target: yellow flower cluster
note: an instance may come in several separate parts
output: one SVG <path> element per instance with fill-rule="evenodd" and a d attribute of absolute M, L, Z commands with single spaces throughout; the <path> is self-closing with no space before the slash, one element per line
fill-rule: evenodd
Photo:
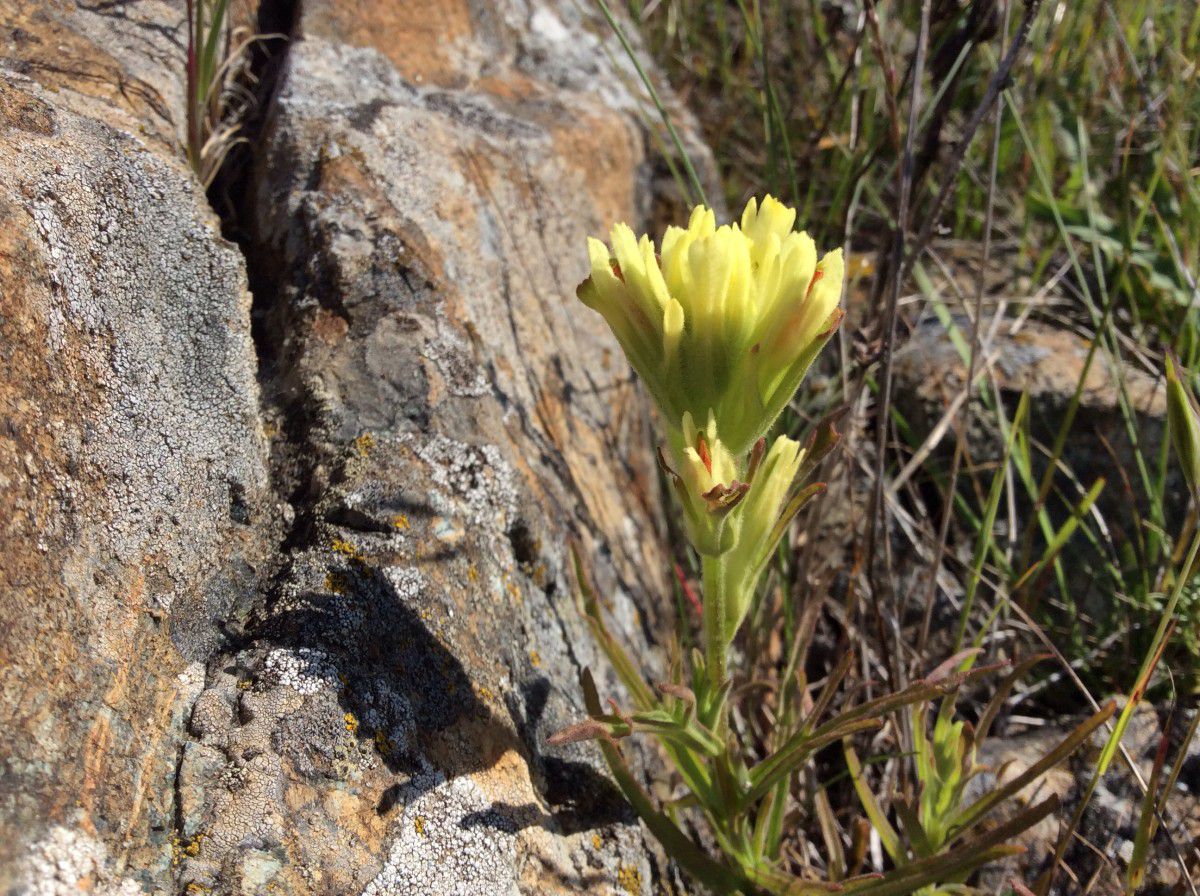
<path fill-rule="evenodd" d="M 840 320 L 839 300 L 843 277 L 842 251 L 834 250 L 818 261 L 814 242 L 806 233 L 793 231 L 796 212 L 768 195 L 760 205 L 751 198 L 739 223 L 717 227 L 713 211 L 700 205 L 694 209 L 687 229 L 668 227 L 658 252 L 648 236 L 638 239 L 626 224 L 616 224 L 611 233 L 612 251 L 599 240 L 589 239 L 591 274 L 578 289 L 578 296 L 585 304 L 602 314 L 672 427 L 679 428 L 686 412 L 699 421 L 713 416 L 722 438 L 734 456 L 744 453 L 771 427 Z"/>
<path fill-rule="evenodd" d="M 841 319 L 842 255 L 838 249 L 818 260 L 814 242 L 807 234 L 793 230 L 796 213 L 768 195 L 760 205 L 752 198 L 738 223 L 718 227 L 711 209 L 695 207 L 687 228 L 668 227 L 658 252 L 649 237 L 637 238 L 626 224 L 616 224 L 611 233 L 611 250 L 599 240 L 589 239 L 591 274 L 578 289 L 578 298 L 603 316 L 661 410 L 669 428 L 670 459 L 660 458 L 683 507 L 688 538 L 705 560 L 705 623 L 710 639 L 710 661 L 718 662 L 744 617 L 760 575 L 787 522 L 801 504 L 792 490 L 806 453 L 796 441 L 780 435 L 767 450 L 765 436 Z"/>

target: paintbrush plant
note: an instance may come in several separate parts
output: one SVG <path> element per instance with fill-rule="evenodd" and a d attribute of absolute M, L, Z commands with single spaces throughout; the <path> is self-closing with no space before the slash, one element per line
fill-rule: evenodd
<path fill-rule="evenodd" d="M 796 213 L 768 195 L 760 206 L 752 198 L 738 223 L 717 227 L 713 211 L 700 205 L 692 213 L 688 228 L 668 227 L 659 248 L 621 223 L 611 230 L 611 250 L 597 239 L 588 240 L 592 274 L 578 288 L 578 297 L 604 317 L 657 404 L 668 429 L 669 457 L 659 457 L 683 508 L 688 538 L 703 560 L 704 626 L 709 683 L 715 692 L 724 680 L 728 648 L 746 613 L 765 563 L 794 515 L 815 490 L 793 491 L 807 451 L 794 441 L 780 435 L 767 450 L 766 435 L 841 320 L 842 252 L 836 249 L 819 260 L 810 236 L 793 230 Z"/>
<path fill-rule="evenodd" d="M 550 737 L 552 745 L 596 739 L 621 790 L 670 855 L 714 893 L 802 895 L 837 890 L 874 896 L 901 896 L 938 883 L 957 884 L 981 864 L 1012 851 L 1003 841 L 1055 808 L 1049 800 L 990 830 L 975 829 L 985 812 L 959 825 L 957 795 L 974 770 L 962 741 L 963 724 L 951 720 L 952 696 L 965 684 L 993 671 L 948 660 L 933 675 L 898 691 L 831 714 L 830 707 L 850 667 L 848 651 L 816 696 L 785 682 L 782 692 L 796 704 L 783 706 L 765 743 L 752 743 L 731 721 L 730 654 L 765 569 L 795 515 L 822 486 L 808 481 L 817 464 L 839 441 L 831 422 L 820 423 L 805 446 L 781 434 L 768 444 L 768 433 L 841 320 L 843 265 L 840 249 L 819 258 L 812 238 L 794 230 L 795 212 L 769 197 L 748 203 L 739 224 L 718 226 L 710 208 L 696 207 L 686 229 L 668 228 L 659 247 L 621 223 L 612 229 L 610 246 L 590 239 L 591 274 L 577 290 L 581 301 L 604 317 L 657 405 L 668 432 L 659 460 L 681 506 L 685 535 L 701 561 L 703 650 L 673 664 L 669 680 L 652 687 L 608 629 L 576 556 L 576 570 L 588 622 L 635 705 L 603 707 L 592 676 L 586 668 L 581 679 L 589 718 Z M 931 745 L 922 742 L 925 795 L 917 817 L 930 834 L 917 850 L 897 844 L 892 872 L 818 880 L 794 875 L 784 857 L 793 781 L 819 750 L 881 725 L 883 715 L 948 697 Z M 657 808 L 624 763 L 618 741 L 637 732 L 656 737 L 688 794 Z M 681 814 L 698 811 L 722 857 L 716 859 L 683 831 Z M 962 764 L 961 776 L 937 777 Z M 886 821 L 874 802 L 869 812 Z"/>

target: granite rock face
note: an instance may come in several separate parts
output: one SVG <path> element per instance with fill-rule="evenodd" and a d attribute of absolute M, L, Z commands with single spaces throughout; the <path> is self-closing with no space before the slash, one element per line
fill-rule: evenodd
<path fill-rule="evenodd" d="M 276 502 L 271 494 L 249 322 L 250 301 L 241 254 L 219 236 L 218 224 L 179 153 L 168 111 L 179 103 L 159 87 L 173 84 L 180 47 L 160 22 L 173 14 L 168 3 L 89 8 L 65 4 L 4 2 L 0 89 L 0 593 L 0 887 L 7 892 L 72 892 L 80 879 L 121 892 L 137 886 L 124 871 L 169 881 L 174 781 L 183 722 L 204 680 L 204 663 L 222 643 L 224 623 L 249 607 L 270 546 Z"/>
<path fill-rule="evenodd" d="M 576 608 L 566 546 L 576 542 L 626 639 L 642 645 L 660 621 L 648 597 L 664 593 L 650 419 L 618 350 L 571 293 L 585 272 L 584 236 L 650 213 L 656 174 L 634 84 L 605 26 L 567 2 L 303 4 L 239 196 L 244 246 L 226 243 L 181 154 L 183 25 L 177 5 L 143 0 L 119 4 L 0 1 L 0 206 L 0 359 L 1 649 L 0 886 L 18 892 L 458 893 L 661 892 L 675 882 L 586 747 L 547 753 L 545 734 L 579 716 L 578 671 L 604 668 Z"/>

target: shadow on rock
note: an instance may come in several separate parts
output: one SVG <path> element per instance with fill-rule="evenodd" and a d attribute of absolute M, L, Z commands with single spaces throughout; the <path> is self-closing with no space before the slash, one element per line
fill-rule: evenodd
<path fill-rule="evenodd" d="M 542 676 L 524 684 L 508 702 L 508 719 L 478 698 L 462 663 L 432 630 L 415 605 L 422 581 L 417 570 L 380 570 L 354 559 L 330 569 L 323 591 L 303 591 L 281 599 L 269 617 L 248 633 L 250 640 L 271 653 L 281 649 L 307 660 L 311 670 L 335 688 L 349 730 L 353 730 L 363 751 L 375 753 L 392 773 L 405 778 L 382 791 L 375 809 L 381 815 L 421 797 L 441 781 L 490 770 L 509 750 L 521 753 L 552 812 L 546 813 L 540 806 L 499 804 L 464 817 L 461 825 L 513 832 L 535 825 L 567 835 L 634 819 L 618 789 L 590 764 L 543 755 L 539 728 L 550 693 L 550 681 Z M 289 720 L 278 734 L 282 752 L 287 752 L 302 773 L 336 776 L 335 758 L 307 728 L 307 719 Z"/>

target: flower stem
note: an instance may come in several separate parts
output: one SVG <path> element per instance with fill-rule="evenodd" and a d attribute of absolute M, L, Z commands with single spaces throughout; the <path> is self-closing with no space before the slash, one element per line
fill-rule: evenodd
<path fill-rule="evenodd" d="M 727 583 L 725 554 L 716 556 L 704 554 L 702 558 L 703 600 L 703 623 L 706 652 L 707 669 L 712 690 L 714 694 L 719 690 L 726 677 L 728 640 L 725 629 L 726 609 L 729 596 L 726 592 Z"/>

